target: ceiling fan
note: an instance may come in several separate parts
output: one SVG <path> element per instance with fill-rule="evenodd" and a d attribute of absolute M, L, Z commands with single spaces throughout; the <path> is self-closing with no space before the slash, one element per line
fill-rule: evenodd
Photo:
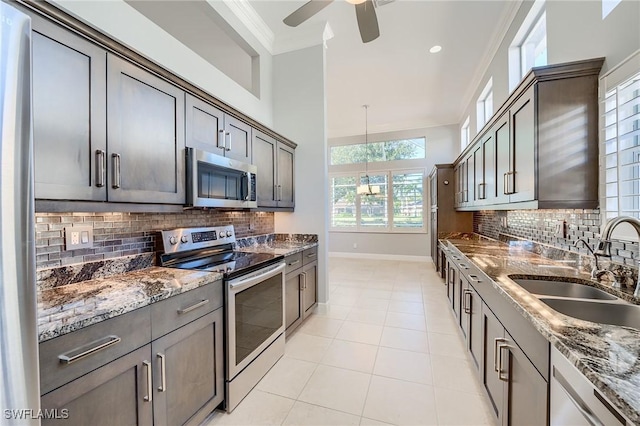
<path fill-rule="evenodd" d="M 367 43 L 376 39 L 380 35 L 377 18 L 375 10 L 374 0 L 345 0 L 349 3 L 354 4 L 356 12 L 356 16 L 360 33 L 363 43 Z M 295 27 L 307 20 L 333 2 L 333 0 L 310 0 L 285 18 L 283 21 L 287 26 Z M 388 0 L 380 3 L 388 3 Z"/>

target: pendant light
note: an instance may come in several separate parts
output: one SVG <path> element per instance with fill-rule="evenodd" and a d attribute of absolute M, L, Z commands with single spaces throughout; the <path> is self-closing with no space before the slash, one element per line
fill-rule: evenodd
<path fill-rule="evenodd" d="M 368 173 L 368 109 L 369 105 L 362 105 L 365 110 L 365 178 L 364 176 L 365 183 L 357 186 L 357 195 L 374 195 L 380 193 L 380 185 L 371 185 L 370 180 Z"/>

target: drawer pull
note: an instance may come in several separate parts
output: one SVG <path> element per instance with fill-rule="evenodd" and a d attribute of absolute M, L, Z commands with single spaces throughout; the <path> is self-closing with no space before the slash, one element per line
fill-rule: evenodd
<path fill-rule="evenodd" d="M 477 276 L 477 275 L 470 274 L 468 277 L 471 282 L 479 283 L 482 282 Z"/>
<path fill-rule="evenodd" d="M 288 266 L 291 266 L 296 264 L 300 262 L 299 258 L 298 260 L 296 260 L 292 262 L 288 263 Z"/>
<path fill-rule="evenodd" d="M 160 392 L 165 392 L 166 390 L 166 374 L 165 359 L 165 355 L 160 353 L 157 353 L 157 357 L 160 361 L 161 381 L 161 383 L 157 390 Z"/>
<path fill-rule="evenodd" d="M 106 337 L 89 343 L 89 344 L 82 346 L 67 353 L 58 356 L 61 363 L 70 364 L 107 348 L 120 342 L 121 338 L 115 335 L 111 335 Z"/>
<path fill-rule="evenodd" d="M 151 362 L 147 361 L 143 361 L 143 365 L 146 369 L 147 387 L 147 394 L 143 399 L 147 402 L 152 402 L 153 398 L 152 381 L 152 371 Z"/>
<path fill-rule="evenodd" d="M 192 305 L 188 307 L 183 309 L 180 309 L 176 312 L 180 315 L 188 313 L 209 303 L 209 299 L 205 299 Z"/>
<path fill-rule="evenodd" d="M 317 253 L 311 253 L 307 255 L 307 259 L 308 258 L 316 257 Z"/>
<path fill-rule="evenodd" d="M 460 263 L 459 266 L 464 269 L 467 270 L 471 269 L 469 267 L 469 266 L 463 263 Z"/>

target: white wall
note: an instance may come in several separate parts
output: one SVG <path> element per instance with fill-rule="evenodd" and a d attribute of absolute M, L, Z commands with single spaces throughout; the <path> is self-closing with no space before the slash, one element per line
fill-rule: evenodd
<path fill-rule="evenodd" d="M 328 211 L 326 117 L 326 82 L 325 47 L 321 44 L 316 46 L 273 56 L 274 80 L 273 84 L 274 102 L 274 130 L 289 138 L 298 144 L 295 154 L 295 213 L 275 213 L 275 232 L 280 233 L 313 233 L 319 236 L 319 246 L 318 297 L 320 302 L 327 302 L 328 294 L 326 283 Z"/>
<path fill-rule="evenodd" d="M 227 76 L 122 0 L 98 0 L 94 1 L 50 0 L 53 4 L 65 10 L 95 28 L 137 51 L 144 56 L 211 94 L 222 101 L 269 127 L 273 125 L 272 104 L 272 57 L 264 47 L 236 17 L 223 2 L 215 1 L 208 2 L 239 34 L 248 43 L 260 54 L 260 96 L 257 97 Z"/>
<path fill-rule="evenodd" d="M 329 252 L 356 254 L 380 254 L 430 257 L 430 242 L 428 233 L 414 234 L 368 233 L 338 232 L 329 232 Z M 426 137 L 426 156 L 423 165 L 427 176 L 435 164 L 450 163 L 454 160 L 459 151 L 460 136 L 457 124 L 428 128 L 373 134 L 368 137 L 368 141 L 382 141 L 418 137 Z M 329 145 L 335 145 L 364 142 L 364 135 L 329 139 Z M 429 220 L 427 199 L 425 197 L 425 206 L 424 219 L 426 228 Z M 425 181 L 425 192 L 427 187 Z"/>
<path fill-rule="evenodd" d="M 560 0 L 546 0 L 546 12 L 548 63 L 552 64 L 599 57 L 606 57 L 602 73 L 611 68 L 640 48 L 640 2 L 635 0 L 624 0 L 602 21 L 601 1 L 587 0 L 568 1 Z M 477 99 L 489 78 L 493 77 L 494 109 L 499 108 L 509 95 L 508 80 L 508 49 L 527 14 L 533 2 L 523 2 L 481 81 L 460 119 L 459 128 L 468 114 L 470 118 L 471 139 L 475 137 L 477 128 L 476 112 L 475 108 Z"/>

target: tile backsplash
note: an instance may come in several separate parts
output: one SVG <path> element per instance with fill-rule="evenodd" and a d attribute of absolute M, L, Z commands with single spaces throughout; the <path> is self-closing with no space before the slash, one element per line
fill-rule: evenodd
<path fill-rule="evenodd" d="M 274 233 L 274 213 L 267 212 L 198 210 L 187 210 L 179 213 L 42 213 L 36 213 L 36 269 L 40 269 L 101 260 L 124 256 L 154 252 L 157 232 L 161 230 L 184 227 L 234 225 L 237 238 L 255 235 Z M 74 226 L 93 226 L 94 247 L 90 249 L 65 250 L 65 239 L 64 228 Z"/>
<path fill-rule="evenodd" d="M 586 255 L 589 251 L 581 245 L 575 248 L 574 243 L 580 238 L 586 240 L 593 249 L 596 244 L 600 235 L 601 218 L 599 209 L 589 210 L 575 209 L 577 210 L 523 210 L 501 211 L 486 211 L 474 212 L 473 223 L 475 232 L 497 240 L 502 233 L 541 243 L 557 248 Z M 638 255 L 638 243 L 632 242 L 617 241 L 612 244 L 612 262 L 637 267 Z M 566 236 L 558 235 L 557 226 L 564 223 Z"/>

